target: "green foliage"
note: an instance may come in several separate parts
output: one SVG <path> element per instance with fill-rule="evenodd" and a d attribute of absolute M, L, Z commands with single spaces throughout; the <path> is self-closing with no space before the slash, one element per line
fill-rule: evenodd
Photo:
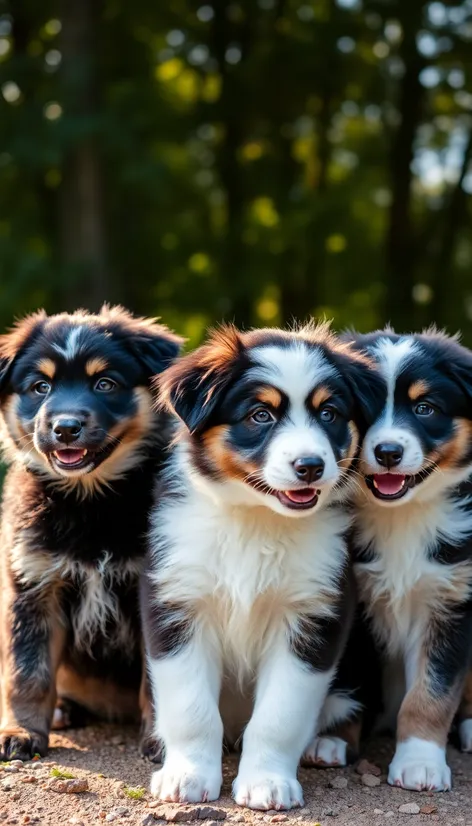
<path fill-rule="evenodd" d="M 208 324 L 227 318 L 246 325 L 283 323 L 312 314 L 332 316 L 339 327 L 351 323 L 365 330 L 389 321 L 405 329 L 431 322 L 464 328 L 464 339 L 472 344 L 471 238 L 470 231 L 472 84 L 472 2 L 391 0 L 253 0 L 234 2 L 83 0 L 0 3 L 0 327 L 41 304 L 51 311 L 81 305 L 95 309 L 103 299 L 123 302 L 136 311 L 161 317 L 197 344 Z"/>
<path fill-rule="evenodd" d="M 123 790 L 125 795 L 132 799 L 140 800 L 144 797 L 145 793 L 145 789 L 142 787 L 131 787 L 125 786 Z"/>
<path fill-rule="evenodd" d="M 67 771 L 55 767 L 50 770 L 50 774 L 52 778 L 69 779 L 75 779 L 75 775 Z"/>

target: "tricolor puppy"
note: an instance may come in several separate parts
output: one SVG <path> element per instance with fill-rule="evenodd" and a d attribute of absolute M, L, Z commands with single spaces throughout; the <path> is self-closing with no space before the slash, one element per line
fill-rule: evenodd
<path fill-rule="evenodd" d="M 168 416 L 154 413 L 150 379 L 168 365 L 179 351 L 179 339 L 150 319 L 138 319 L 119 308 L 104 308 L 98 316 L 81 312 L 51 316 L 40 312 L 20 322 L 11 333 L 0 337 L 0 408 L 3 445 L 10 465 L 5 482 L 1 542 L 1 620 L 0 624 L 2 712 L 0 751 L 1 759 L 30 758 L 37 752 L 45 755 L 57 692 L 62 701 L 62 710 L 82 708 L 109 717 L 139 717 L 138 697 L 141 680 L 141 632 L 138 617 L 138 581 L 145 550 L 145 539 L 152 484 L 163 455 L 169 428 Z M 151 709 L 143 681 L 141 693 L 146 734 L 151 726 Z"/>
<path fill-rule="evenodd" d="M 260 809 L 299 807 L 304 802 L 296 771 L 301 756 L 314 734 L 349 628 L 354 602 L 345 538 L 348 520 L 343 502 L 364 423 L 364 410 L 374 409 L 378 380 L 367 359 L 339 342 L 324 325 L 293 332 L 262 330 L 243 333 L 225 326 L 194 353 L 181 359 L 164 374 L 159 386 L 166 404 L 180 419 L 175 446 L 157 493 L 151 521 L 149 572 L 143 581 L 142 608 L 149 669 L 157 712 L 156 737 L 163 739 L 165 764 L 152 778 L 152 793 L 165 801 L 193 802 L 217 799 L 221 790 L 223 733 L 234 742 L 244 730 L 241 762 L 233 793 L 237 803 Z"/>
<path fill-rule="evenodd" d="M 388 330 L 355 338 L 355 345 L 375 359 L 386 386 L 381 413 L 367 432 L 362 447 L 360 468 L 364 478 L 364 490 L 357 492 L 354 534 L 354 560 L 360 600 L 385 661 L 387 719 L 396 719 L 397 745 L 387 778 L 391 784 L 411 789 L 449 790 L 451 783 L 451 772 L 446 762 L 445 747 L 452 721 L 457 711 L 471 657 L 472 629 L 472 401 L 472 354 L 456 340 L 434 330 L 402 337 Z M 461 723 L 462 748 L 472 750 L 472 720 Z M 472 717 L 472 706 L 464 703 L 463 716 Z"/>

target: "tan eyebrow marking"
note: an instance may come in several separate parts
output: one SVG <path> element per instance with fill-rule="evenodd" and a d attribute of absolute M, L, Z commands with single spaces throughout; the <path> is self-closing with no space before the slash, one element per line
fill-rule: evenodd
<path fill-rule="evenodd" d="M 411 401 L 414 401 L 428 393 L 430 389 L 429 385 L 425 381 L 421 380 L 418 380 L 411 384 L 408 390 L 408 395 Z"/>
<path fill-rule="evenodd" d="M 321 385 L 314 391 L 311 400 L 312 404 L 315 409 L 319 409 L 323 403 L 327 401 L 330 398 L 332 394 L 328 387 Z"/>
<path fill-rule="evenodd" d="M 54 378 L 56 371 L 56 366 L 53 360 L 48 358 L 46 358 L 39 361 L 37 365 L 37 370 L 52 380 Z"/>
<path fill-rule="evenodd" d="M 278 408 L 282 403 L 282 394 L 277 389 L 273 387 L 268 386 L 258 390 L 256 394 L 257 400 L 263 404 L 268 404 L 274 408 Z"/>
<path fill-rule="evenodd" d="M 85 366 L 85 369 L 88 376 L 92 376 L 98 373 L 106 371 L 108 368 L 108 362 L 104 359 L 99 357 L 95 357 L 88 360 Z"/>

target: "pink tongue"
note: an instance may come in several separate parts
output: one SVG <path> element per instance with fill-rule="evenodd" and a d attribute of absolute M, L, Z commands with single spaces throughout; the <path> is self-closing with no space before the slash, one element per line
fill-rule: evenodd
<path fill-rule="evenodd" d="M 381 475 L 374 475 L 376 486 L 380 493 L 387 495 L 393 495 L 397 493 L 402 489 L 405 478 L 405 476 L 400 474 L 383 474 Z"/>
<path fill-rule="evenodd" d="M 81 460 L 85 454 L 85 449 L 68 449 L 66 450 L 60 450 L 56 451 L 56 456 L 62 463 L 67 464 L 73 464 Z"/>
<path fill-rule="evenodd" d="M 287 498 L 296 503 L 306 503 L 311 501 L 316 495 L 316 491 L 310 488 L 304 488 L 306 489 L 290 490 L 284 492 Z"/>

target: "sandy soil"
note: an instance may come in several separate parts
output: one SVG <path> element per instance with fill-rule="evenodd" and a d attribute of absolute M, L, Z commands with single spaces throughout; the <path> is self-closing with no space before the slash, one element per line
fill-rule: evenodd
<path fill-rule="evenodd" d="M 392 750 L 392 743 L 374 742 L 364 755 L 381 769 L 380 786 L 368 788 L 354 767 L 335 770 L 302 769 L 299 774 L 305 793 L 305 808 L 283 814 L 274 812 L 260 813 L 236 807 L 230 800 L 231 783 L 236 773 L 237 758 L 232 756 L 225 758 L 223 797 L 205 810 L 198 806 L 180 807 L 155 803 L 147 792 L 152 766 L 139 758 L 137 746 L 137 731 L 131 728 L 121 728 L 104 725 L 52 736 L 48 758 L 24 765 L 0 766 L 0 824 L 70 824 L 75 826 L 113 822 L 131 826 L 149 826 L 167 821 L 192 822 L 199 818 L 202 826 L 215 826 L 218 820 L 254 824 L 258 823 L 317 824 L 324 826 L 367 826 L 431 823 L 472 826 L 472 756 L 461 755 L 451 747 L 450 760 L 454 778 L 454 789 L 448 793 L 415 793 L 391 788 L 386 783 L 386 771 Z M 76 795 L 54 792 L 52 775 L 63 773 L 88 781 L 88 791 Z M 425 809 L 425 813 L 409 814 L 398 811 L 406 804 Z"/>

